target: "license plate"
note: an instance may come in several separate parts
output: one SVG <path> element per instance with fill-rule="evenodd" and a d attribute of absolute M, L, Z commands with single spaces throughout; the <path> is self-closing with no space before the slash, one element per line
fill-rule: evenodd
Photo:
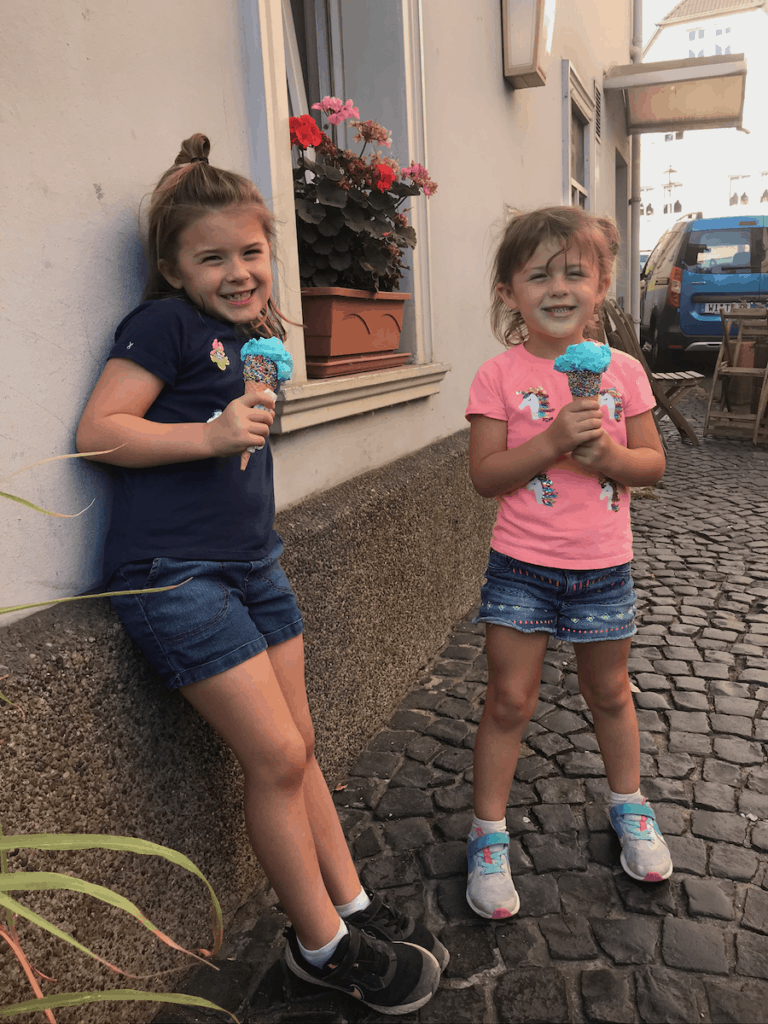
<path fill-rule="evenodd" d="M 704 314 L 718 314 L 722 311 L 728 313 L 731 309 L 731 303 L 706 302 L 708 303 L 704 303 Z"/>

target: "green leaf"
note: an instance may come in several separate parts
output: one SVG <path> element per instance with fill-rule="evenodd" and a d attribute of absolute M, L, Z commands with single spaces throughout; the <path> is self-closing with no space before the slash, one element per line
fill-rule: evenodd
<path fill-rule="evenodd" d="M 378 246 L 368 243 L 364 249 L 366 261 L 375 274 L 382 276 L 388 272 L 389 266 L 389 261 L 386 255 Z"/>
<path fill-rule="evenodd" d="M 209 1009 L 226 1014 L 237 1024 L 238 1020 L 232 1013 L 213 1003 L 202 998 L 181 993 L 152 993 L 129 989 L 115 989 L 92 992 L 64 993 L 48 996 L 43 999 L 33 999 L 0 1008 L 0 1018 L 9 1017 L 25 1013 L 41 1012 L 48 1009 L 81 1005 L 95 1002 L 138 1001 L 171 1003 L 187 1006 L 194 1006 Z"/>
<path fill-rule="evenodd" d="M 55 872 L 31 872 L 16 872 L 0 875 L 0 901 L 15 913 L 20 913 L 16 908 L 21 905 L 14 900 L 4 903 L 3 893 L 14 891 L 36 891 L 65 890 L 83 893 L 125 912 L 132 916 L 159 939 L 171 947 L 187 954 L 207 964 L 209 962 L 170 939 L 147 918 L 133 902 L 109 888 L 75 877 Z M 45 922 L 41 927 L 83 950 L 68 934 Z M 21 911 L 22 916 L 31 918 L 30 913 Z M 40 918 L 33 923 L 40 924 Z"/>
<path fill-rule="evenodd" d="M 0 497 L 17 502 L 36 511 L 52 516 L 64 518 L 74 518 L 81 515 L 91 507 L 94 503 L 95 499 L 88 504 L 85 508 L 74 514 L 66 514 L 44 509 L 40 506 L 38 506 L 27 500 L 12 494 L 0 491 Z"/>
<path fill-rule="evenodd" d="M 338 275 L 336 271 L 332 269 L 323 269 L 321 270 L 317 270 L 313 275 L 312 279 L 314 287 L 330 287 L 334 285 L 338 279 Z"/>
<path fill-rule="evenodd" d="M 320 237 L 311 245 L 314 253 L 327 256 L 334 251 L 334 245 L 330 238 L 324 237 Z"/>
<path fill-rule="evenodd" d="M 150 588 L 142 590 L 131 590 L 81 595 L 26 604 L 15 606 L 0 608 L 0 615 L 27 609 L 88 599 L 92 599 L 116 596 L 128 596 L 164 592 L 182 586 L 191 581 L 191 577 L 177 585 L 173 585 L 157 588 Z"/>
<path fill-rule="evenodd" d="M 342 271 L 348 268 L 352 263 L 352 259 L 348 252 L 334 252 L 329 258 L 330 266 L 336 270 Z"/>
<path fill-rule="evenodd" d="M 74 459 L 87 458 L 100 455 L 110 454 L 125 445 L 120 445 L 114 448 L 102 451 L 96 451 L 81 453 L 70 453 L 46 458 L 24 466 L 0 478 L 0 483 L 4 482 L 14 476 L 33 468 L 55 461 L 70 459 Z"/>
<path fill-rule="evenodd" d="M 344 172 L 340 169 L 327 164 L 320 165 L 319 173 L 333 182 L 340 182 L 344 176 Z"/>
<path fill-rule="evenodd" d="M 332 182 L 322 178 L 317 185 L 317 196 L 319 201 L 327 206 L 339 208 L 345 207 L 347 203 L 347 192 Z"/>
<path fill-rule="evenodd" d="M 396 229 L 396 233 L 393 237 L 397 244 L 401 245 L 406 245 L 413 249 L 416 245 L 417 238 L 415 229 L 409 225 L 405 227 Z"/>
<path fill-rule="evenodd" d="M 303 221 L 312 224 L 317 224 L 325 218 L 326 214 L 325 208 L 319 204 L 313 203 L 308 200 L 296 198 L 295 203 L 297 214 Z"/>
<path fill-rule="evenodd" d="M 148 841 L 131 837 L 100 834 L 40 834 L 0 836 L 0 851 L 21 848 L 60 851 L 95 849 L 104 849 L 150 856 L 160 856 L 198 877 L 207 886 L 212 904 L 211 908 L 214 944 L 213 953 L 217 952 L 221 945 L 223 930 L 223 918 L 220 904 L 211 885 L 202 873 L 190 859 L 173 849 Z"/>

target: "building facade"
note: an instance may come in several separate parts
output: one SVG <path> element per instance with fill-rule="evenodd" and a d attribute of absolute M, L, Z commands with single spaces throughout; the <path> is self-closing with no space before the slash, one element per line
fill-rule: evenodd
<path fill-rule="evenodd" d="M 768 36 L 768 11 L 763 0 L 682 0 L 660 21 L 644 52 L 644 62 L 666 61 L 744 53 L 748 67 L 742 132 L 735 128 L 675 131 L 644 135 L 642 147 L 641 195 L 642 207 L 640 249 L 649 251 L 674 219 L 699 210 L 706 217 L 724 216 L 735 210 L 768 211 L 768 149 L 761 121 L 768 80 L 764 57 Z"/>
<path fill-rule="evenodd" d="M 327 94 L 352 99 L 362 114 L 392 130 L 392 156 L 424 164 L 439 186 L 436 196 L 414 200 L 412 215 L 418 238 L 406 287 L 413 295 L 401 342 L 411 359 L 399 368 L 324 381 L 305 378 L 302 328 L 288 332 L 297 371 L 282 398 L 272 440 L 280 531 L 286 542 L 285 565 L 305 613 L 308 685 L 322 766 L 331 777 L 343 773 L 477 597 L 496 504 L 476 497 L 467 479 L 465 403 L 479 364 L 500 351 L 488 325 L 490 258 L 510 212 L 570 201 L 618 219 L 624 243 L 613 291 L 626 295 L 628 256 L 629 142 L 621 93 L 602 93 L 604 71 L 630 61 L 631 0 L 546 1 L 550 32 L 539 87 L 512 87 L 504 77 L 503 34 L 523 35 L 532 4 L 479 0 L 142 0 L 45 5 L 45 13 L 3 0 L 4 58 L 0 72 L 6 112 L 1 191 L 6 288 L 2 324 L 5 358 L 3 476 L 23 470 L 2 487 L 52 511 L 83 514 L 59 520 L 7 501 L 0 541 L 0 606 L 39 602 L 100 588 L 101 548 L 110 507 L 110 470 L 74 460 L 23 467 L 74 451 L 75 428 L 120 320 L 139 301 L 145 270 L 138 228 L 140 205 L 187 136 L 201 130 L 212 140 L 212 162 L 253 176 L 276 213 L 278 302 L 291 320 L 302 322 L 287 119 Z M 83 601 L 4 620 L 0 633 L 2 691 L 26 708 L 26 721 L 0 709 L 0 771 L 14 774 L 1 822 L 6 833 L 91 831 L 137 835 L 181 849 L 208 875 L 229 916 L 261 879 L 241 827 L 237 768 L 203 724 L 157 689 L 105 601 Z M 66 864 L 106 885 L 118 883 L 154 922 L 187 946 L 205 941 L 206 904 L 171 872 L 113 859 L 92 862 L 84 855 Z M 144 933 L 121 937 L 121 963 L 136 961 L 143 973 L 169 964 L 147 952 Z M 101 920 L 62 903 L 60 921 L 98 944 Z M 55 971 L 61 990 L 76 991 L 88 974 L 64 954 Z M 0 1003 L 18 996 L 16 975 L 0 968 Z M 133 1006 L 109 1006 L 109 1022 L 132 1019 Z M 78 1013 L 78 1020 L 102 1020 L 96 1007 Z M 43 947 L 29 951 L 36 964 L 50 961 Z"/>

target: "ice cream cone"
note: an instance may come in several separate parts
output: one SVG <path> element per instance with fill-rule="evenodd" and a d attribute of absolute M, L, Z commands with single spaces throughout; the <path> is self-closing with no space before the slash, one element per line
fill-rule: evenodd
<path fill-rule="evenodd" d="M 599 395 L 601 379 L 601 374 L 586 370 L 571 370 L 567 372 L 568 384 L 572 397 L 589 397 Z"/>
<path fill-rule="evenodd" d="M 569 389 L 573 398 L 582 397 L 594 397 L 599 395 L 602 374 L 611 362 L 611 351 L 609 346 L 587 341 L 568 346 L 565 353 L 557 357 L 554 362 L 554 369 L 567 375 Z"/>
<path fill-rule="evenodd" d="M 278 381 L 290 379 L 292 368 L 292 359 L 278 338 L 260 339 L 249 340 L 241 349 L 241 357 L 244 362 L 243 370 L 245 394 L 270 391 L 275 393 Z M 257 450 L 256 446 L 252 446 L 241 453 L 241 472 L 246 469 L 252 453 Z M 257 405 L 256 408 L 268 408 L 263 405 Z"/>

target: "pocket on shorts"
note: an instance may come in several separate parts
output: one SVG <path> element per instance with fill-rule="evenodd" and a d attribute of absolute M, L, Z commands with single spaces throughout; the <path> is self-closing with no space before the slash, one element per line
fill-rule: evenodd
<path fill-rule="evenodd" d="M 148 567 L 146 563 L 135 563 L 121 568 L 115 575 L 124 579 L 129 585 L 129 589 L 139 589 L 174 586 L 175 589 L 152 594 L 137 595 L 126 599 L 138 602 L 149 627 L 158 639 L 164 641 L 179 641 L 210 629 L 226 616 L 229 607 L 230 591 L 221 581 L 221 563 L 185 561 L 156 557 Z"/>

